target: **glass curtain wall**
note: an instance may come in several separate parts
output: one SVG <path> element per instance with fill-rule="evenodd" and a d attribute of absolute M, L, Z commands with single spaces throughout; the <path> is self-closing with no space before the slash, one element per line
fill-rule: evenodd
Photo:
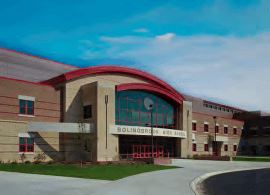
<path fill-rule="evenodd" d="M 116 93 L 116 125 L 140 126 L 149 126 L 151 122 L 150 119 L 151 115 L 150 111 L 147 110 L 144 105 L 144 99 L 147 97 L 154 101 L 153 116 L 153 123 L 154 127 L 160 128 L 175 129 L 175 110 L 173 105 L 169 103 L 165 100 L 158 96 L 153 94 L 141 91 L 121 91 Z"/>

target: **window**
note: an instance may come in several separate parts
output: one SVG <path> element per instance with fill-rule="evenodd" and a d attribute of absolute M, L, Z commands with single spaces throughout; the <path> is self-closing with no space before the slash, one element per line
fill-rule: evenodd
<path fill-rule="evenodd" d="M 215 128 L 215 133 L 219 133 L 219 126 L 216 125 Z"/>
<path fill-rule="evenodd" d="M 221 107 L 218 107 L 218 110 L 221 110 Z"/>
<path fill-rule="evenodd" d="M 208 144 L 204 144 L 204 151 L 209 151 L 209 149 Z"/>
<path fill-rule="evenodd" d="M 86 105 L 88 106 L 84 106 L 83 109 L 84 119 L 87 119 L 92 118 L 92 105 Z"/>
<path fill-rule="evenodd" d="M 204 132 L 208 132 L 209 131 L 209 127 L 208 124 L 204 124 Z"/>
<path fill-rule="evenodd" d="M 233 130 L 233 134 L 236 135 L 237 133 L 237 128 L 234 127 Z"/>
<path fill-rule="evenodd" d="M 209 108 L 212 108 L 214 106 L 210 105 L 209 104 Z"/>
<path fill-rule="evenodd" d="M 230 110 L 231 113 L 234 113 L 234 110 Z"/>
<path fill-rule="evenodd" d="M 34 101 L 29 100 L 25 100 L 21 99 L 19 101 L 19 114 L 30 115 L 34 115 Z"/>
<path fill-rule="evenodd" d="M 237 151 L 237 145 L 234 145 L 233 148 L 234 151 Z"/>
<path fill-rule="evenodd" d="M 34 138 L 20 137 L 19 138 L 19 152 L 34 152 Z"/>
<path fill-rule="evenodd" d="M 228 145 L 226 143 L 224 146 L 224 151 L 228 151 Z"/>
<path fill-rule="evenodd" d="M 151 123 L 151 112 L 146 109 L 144 105 L 144 99 L 147 97 L 154 101 L 154 106 L 152 110 L 153 116 L 153 126 L 159 128 L 175 129 L 176 124 L 175 119 L 176 118 L 175 113 L 175 104 L 169 100 L 156 95 L 151 93 L 147 93 L 142 91 L 137 91 L 128 90 L 116 92 L 115 109 L 115 121 L 116 125 L 142 126 L 149 126 Z"/>
<path fill-rule="evenodd" d="M 225 108 L 222 108 L 222 111 L 225 111 Z"/>
<path fill-rule="evenodd" d="M 196 151 L 196 143 L 193 143 L 192 147 L 192 151 Z"/>
<path fill-rule="evenodd" d="M 217 109 L 217 106 L 213 106 L 213 109 Z"/>
<path fill-rule="evenodd" d="M 192 130 L 195 131 L 196 131 L 196 123 L 194 122 L 192 122 Z"/>
<path fill-rule="evenodd" d="M 226 126 L 224 126 L 224 134 L 228 134 L 228 127 Z"/>

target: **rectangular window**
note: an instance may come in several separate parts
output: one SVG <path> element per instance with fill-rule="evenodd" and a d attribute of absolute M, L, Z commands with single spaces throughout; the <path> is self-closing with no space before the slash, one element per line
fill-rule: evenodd
<path fill-rule="evenodd" d="M 215 133 L 219 133 L 219 126 L 215 126 Z"/>
<path fill-rule="evenodd" d="M 19 152 L 34 152 L 34 138 L 19 137 Z"/>
<path fill-rule="evenodd" d="M 236 135 L 237 133 L 237 128 L 233 128 L 233 134 Z"/>
<path fill-rule="evenodd" d="M 196 151 L 196 143 L 192 143 L 194 144 L 192 145 L 193 147 L 192 146 L 192 151 Z"/>
<path fill-rule="evenodd" d="M 87 119 L 92 118 L 92 105 L 86 105 L 88 106 L 84 106 L 83 109 L 83 113 L 84 119 Z"/>
<path fill-rule="evenodd" d="M 204 151 L 209 151 L 209 149 L 208 144 L 204 144 Z"/>
<path fill-rule="evenodd" d="M 224 134 L 228 134 L 228 127 L 225 126 L 224 129 Z"/>
<path fill-rule="evenodd" d="M 20 99 L 19 102 L 19 114 L 30 115 L 34 115 L 34 101 Z"/>
<path fill-rule="evenodd" d="M 234 151 L 237 151 L 237 145 L 234 145 Z"/>
<path fill-rule="evenodd" d="M 204 124 L 204 132 L 209 132 L 209 128 L 208 124 Z"/>
<path fill-rule="evenodd" d="M 226 143 L 224 146 L 224 151 L 228 151 L 228 145 Z"/>
<path fill-rule="evenodd" d="M 196 123 L 194 121 L 192 124 L 192 130 L 195 131 L 196 131 Z"/>

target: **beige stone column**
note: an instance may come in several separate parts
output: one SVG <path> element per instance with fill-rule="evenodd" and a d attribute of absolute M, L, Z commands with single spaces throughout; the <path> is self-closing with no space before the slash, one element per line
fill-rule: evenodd
<path fill-rule="evenodd" d="M 107 84 L 99 82 L 97 82 L 97 160 L 100 161 L 110 161 L 117 160 L 118 158 L 118 136 L 109 133 L 109 128 L 111 125 L 115 125 L 115 85 Z M 105 95 L 108 95 L 107 112 L 107 119 L 106 116 L 106 110 Z M 107 129 L 106 126 L 106 119 L 107 121 Z"/>
<path fill-rule="evenodd" d="M 176 143 L 176 153 L 178 157 L 187 157 L 187 155 L 192 155 L 192 142 L 191 138 L 192 134 L 192 102 L 184 101 L 183 102 L 182 106 L 179 106 L 177 110 L 178 114 L 177 113 L 178 120 L 177 125 L 177 129 L 182 130 L 187 132 L 187 138 L 181 138 L 183 139 L 177 138 Z"/>

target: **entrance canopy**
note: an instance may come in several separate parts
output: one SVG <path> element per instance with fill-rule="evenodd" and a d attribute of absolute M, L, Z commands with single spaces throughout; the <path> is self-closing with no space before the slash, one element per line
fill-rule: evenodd
<path fill-rule="evenodd" d="M 66 123 L 48 122 L 31 122 L 27 124 L 27 132 L 52 132 L 71 133 L 92 133 L 94 132 L 93 128 L 93 124 L 85 123 Z"/>

